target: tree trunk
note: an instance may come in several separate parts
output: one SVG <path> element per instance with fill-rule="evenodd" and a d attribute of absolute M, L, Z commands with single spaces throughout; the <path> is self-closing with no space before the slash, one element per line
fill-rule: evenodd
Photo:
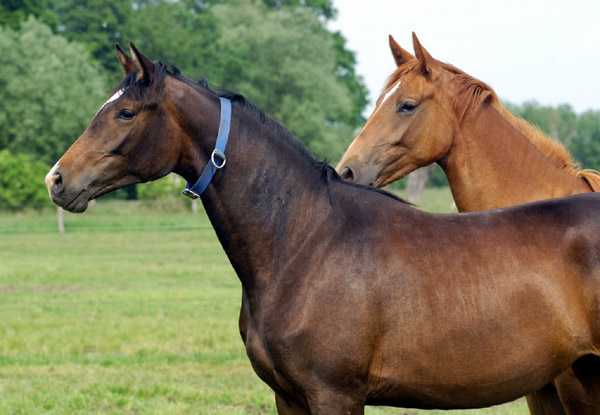
<path fill-rule="evenodd" d="M 60 233 L 64 233 L 65 232 L 64 219 L 64 212 L 62 208 L 58 206 L 57 211 L 57 218 L 58 230 Z"/>
<path fill-rule="evenodd" d="M 431 165 L 420 168 L 414 171 L 408 175 L 407 183 L 405 191 L 405 197 L 407 201 L 416 205 L 420 203 L 427 182 L 431 173 L 435 167 L 435 164 L 431 164 Z"/>

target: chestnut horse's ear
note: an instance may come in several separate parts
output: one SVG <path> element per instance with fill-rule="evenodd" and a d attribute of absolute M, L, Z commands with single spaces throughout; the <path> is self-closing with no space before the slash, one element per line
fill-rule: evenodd
<path fill-rule="evenodd" d="M 142 81 L 146 83 L 150 82 L 154 75 L 154 66 L 153 62 L 143 55 L 135 46 L 133 42 L 130 42 L 130 49 L 132 54 L 133 60 L 139 71 L 137 78 L 138 81 Z"/>
<path fill-rule="evenodd" d="M 441 69 L 440 65 L 428 52 L 420 43 L 415 33 L 413 31 L 412 35 L 413 39 L 413 44 L 416 58 L 419 60 L 422 73 L 434 79 L 436 73 Z"/>
<path fill-rule="evenodd" d="M 132 58 L 128 55 L 126 53 L 122 48 L 119 43 L 115 43 L 117 44 L 115 45 L 118 58 L 124 71 L 125 75 L 131 72 L 136 69 L 135 63 L 134 62 Z"/>
<path fill-rule="evenodd" d="M 389 35 L 389 43 L 391 52 L 398 67 L 414 59 L 413 55 L 403 49 L 395 40 L 392 35 Z"/>

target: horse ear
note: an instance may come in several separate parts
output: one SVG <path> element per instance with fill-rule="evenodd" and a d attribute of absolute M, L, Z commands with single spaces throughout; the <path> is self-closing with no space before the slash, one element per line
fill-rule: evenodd
<path fill-rule="evenodd" d="M 421 68 L 422 73 L 430 77 L 434 77 L 437 72 L 442 69 L 439 64 L 420 43 L 415 33 L 413 31 L 412 35 L 413 39 L 413 44 L 415 51 L 415 57 L 419 60 Z"/>
<path fill-rule="evenodd" d="M 398 67 L 414 59 L 413 55 L 403 49 L 395 40 L 392 35 L 389 35 L 389 43 L 391 52 Z"/>
<path fill-rule="evenodd" d="M 132 54 L 133 60 L 135 64 L 139 70 L 136 80 L 141 81 L 148 83 L 152 79 L 154 75 L 154 66 L 153 62 L 143 55 L 135 46 L 133 42 L 130 42 L 130 49 Z"/>
<path fill-rule="evenodd" d="M 134 62 L 132 58 L 128 55 L 126 53 L 122 48 L 119 43 L 115 43 L 117 44 L 115 45 L 118 58 L 124 71 L 125 75 L 131 72 L 136 69 L 135 63 Z"/>

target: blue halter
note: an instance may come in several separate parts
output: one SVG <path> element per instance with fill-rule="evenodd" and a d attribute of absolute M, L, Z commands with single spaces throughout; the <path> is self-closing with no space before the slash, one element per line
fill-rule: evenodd
<path fill-rule="evenodd" d="M 220 98 L 221 110 L 221 114 L 219 128 L 215 148 L 211 154 L 210 161 L 206 166 L 196 183 L 192 186 L 187 181 L 186 189 L 181 192 L 192 199 L 198 199 L 211 181 L 217 170 L 222 168 L 226 165 L 225 149 L 227 144 L 231 122 L 231 101 L 226 98 Z"/>

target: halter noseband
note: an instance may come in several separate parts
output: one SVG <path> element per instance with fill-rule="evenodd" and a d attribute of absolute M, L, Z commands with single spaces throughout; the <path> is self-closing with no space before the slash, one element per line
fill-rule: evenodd
<path fill-rule="evenodd" d="M 185 188 L 182 192 L 185 196 L 195 199 L 199 198 L 208 185 L 211 181 L 217 170 L 222 168 L 226 165 L 225 149 L 227 144 L 231 122 L 231 102 L 229 99 L 220 97 L 221 112 L 219 128 L 215 148 L 212 153 L 209 162 L 194 185 L 192 187 L 188 181 Z"/>

